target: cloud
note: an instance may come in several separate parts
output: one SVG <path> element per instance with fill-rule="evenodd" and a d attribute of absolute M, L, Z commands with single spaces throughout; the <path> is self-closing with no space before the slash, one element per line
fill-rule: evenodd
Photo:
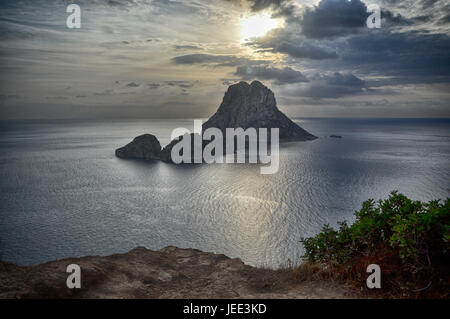
<path fill-rule="evenodd" d="M 261 66 L 238 66 L 235 75 L 240 77 L 245 80 L 251 80 L 255 79 L 264 80 L 274 80 L 278 84 L 296 83 L 303 82 L 308 82 L 308 79 L 299 71 L 297 71 L 289 67 L 286 67 L 282 69 L 278 68 Z"/>
<path fill-rule="evenodd" d="M 12 99 L 16 99 L 20 97 L 19 96 L 14 94 L 0 94 L 0 102 L 2 102 L 6 100 Z"/>
<path fill-rule="evenodd" d="M 175 45 L 173 46 L 175 50 L 202 50 L 204 49 L 200 47 L 195 45 Z"/>
<path fill-rule="evenodd" d="M 47 97 L 46 98 L 46 99 L 51 100 L 68 100 L 68 97 L 64 96 L 49 96 Z"/>
<path fill-rule="evenodd" d="M 272 17 L 277 18 L 282 17 L 289 20 L 296 17 L 298 12 L 301 11 L 301 7 L 296 0 L 224 0 L 230 3 L 236 4 L 245 9 L 255 13 L 266 10 L 270 10 Z"/>
<path fill-rule="evenodd" d="M 337 72 L 330 75 L 322 74 L 318 74 L 311 78 L 311 82 L 305 87 L 300 89 L 299 95 L 303 97 L 308 97 L 316 99 L 327 98 L 337 98 L 348 95 L 360 94 L 367 90 L 366 82 L 350 73 L 341 73 Z"/>
<path fill-rule="evenodd" d="M 140 85 L 140 84 L 133 82 L 131 82 L 127 84 L 127 87 L 139 87 Z"/>
<path fill-rule="evenodd" d="M 439 1 L 440 0 L 422 0 L 421 3 L 422 3 L 422 7 L 423 9 L 427 9 L 434 6 L 435 3 Z"/>
<path fill-rule="evenodd" d="M 237 83 L 242 79 L 240 78 L 224 78 L 220 79 L 222 81 L 222 85 L 227 86 L 229 86 L 233 84 Z"/>
<path fill-rule="evenodd" d="M 273 50 L 274 52 L 285 53 L 292 57 L 297 58 L 307 58 L 315 60 L 333 59 L 338 57 L 336 51 L 331 51 L 322 47 L 304 42 L 299 45 L 295 45 L 290 43 L 284 43 L 279 46 Z"/>
<path fill-rule="evenodd" d="M 282 6 L 287 3 L 288 3 L 292 2 L 289 0 L 226 0 L 226 1 L 238 4 L 247 4 L 249 5 L 251 10 L 255 12 L 271 8 L 276 9 Z"/>
<path fill-rule="evenodd" d="M 336 44 L 340 47 L 342 67 L 348 67 L 357 68 L 360 73 L 370 73 L 409 78 L 408 83 L 413 77 L 417 82 L 428 83 L 433 82 L 450 81 L 450 75 L 450 37 L 446 34 L 422 34 L 414 31 L 398 33 L 387 32 L 382 32 L 361 34 Z"/>
<path fill-rule="evenodd" d="M 298 37 L 298 30 L 292 30 L 289 29 L 285 30 L 278 30 L 275 32 L 271 33 L 264 37 L 254 39 L 246 45 L 258 50 L 260 52 L 269 52 L 285 54 L 293 58 L 317 60 L 334 59 L 338 58 L 337 52 L 329 47 L 330 42 L 328 44 L 324 41 L 312 39 L 307 39 Z"/>
<path fill-rule="evenodd" d="M 405 17 L 400 14 L 395 14 L 392 12 L 388 10 L 383 10 L 383 8 L 381 13 L 382 23 L 381 21 L 383 27 L 384 27 L 407 26 L 412 25 L 429 22 L 432 18 L 432 16 L 428 15 L 424 15 L 407 18 Z"/>
<path fill-rule="evenodd" d="M 183 89 L 183 90 L 194 87 L 195 84 L 199 82 L 200 81 L 189 81 L 179 80 L 175 80 L 173 81 L 165 81 L 157 83 L 156 82 L 148 83 L 147 86 L 151 89 L 157 89 L 165 86 L 166 87 L 177 87 Z"/>
<path fill-rule="evenodd" d="M 235 56 L 231 55 L 221 55 L 199 54 L 190 54 L 172 58 L 172 62 L 176 64 L 187 65 L 200 64 L 218 66 L 237 66 L 247 64 L 256 65 L 268 63 L 270 61 L 262 60 L 254 60 Z"/>
<path fill-rule="evenodd" d="M 289 0 L 247 0 L 251 5 L 251 9 L 256 12 L 264 10 L 270 8 L 277 9 L 290 2 Z"/>
<path fill-rule="evenodd" d="M 450 13 L 447 13 L 447 14 L 439 19 L 438 24 L 442 25 L 449 24 L 450 24 Z"/>
<path fill-rule="evenodd" d="M 161 87 L 161 84 L 157 83 L 150 83 L 146 85 L 151 89 L 157 89 Z"/>
<path fill-rule="evenodd" d="M 195 82 L 187 81 L 165 81 L 165 84 L 169 86 L 174 86 L 179 87 L 184 89 L 188 88 L 192 88 L 194 86 Z"/>
<path fill-rule="evenodd" d="M 366 20 L 368 16 L 366 5 L 359 0 L 321 0 L 318 5 L 312 8 L 307 8 L 302 18 L 301 24 L 302 28 L 302 33 L 306 36 L 312 38 L 326 38 L 342 36 L 355 33 L 366 26 Z"/>
<path fill-rule="evenodd" d="M 94 95 L 97 96 L 109 96 L 114 95 L 114 91 L 109 89 L 107 89 L 101 92 L 95 92 Z"/>

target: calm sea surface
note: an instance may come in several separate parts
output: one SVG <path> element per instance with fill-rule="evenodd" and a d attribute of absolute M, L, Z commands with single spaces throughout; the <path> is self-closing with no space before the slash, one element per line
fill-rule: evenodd
<path fill-rule="evenodd" d="M 280 170 L 275 175 L 260 175 L 259 166 L 247 164 L 178 166 L 157 162 L 145 162 L 117 159 L 113 151 L 143 133 L 155 134 L 163 145 L 168 144 L 171 130 L 176 127 L 193 127 L 193 120 L 75 121 L 0 121 L 0 260 L 26 265 L 68 257 L 91 255 L 105 255 L 127 251 L 137 246 L 158 249 L 170 245 L 201 249 L 240 258 L 250 265 L 277 267 L 289 262 L 298 263 L 303 252 L 299 238 L 316 234 L 324 223 L 335 225 L 338 220 L 352 220 L 352 214 L 368 198 L 384 198 L 394 188 L 415 199 L 428 200 L 450 196 L 450 120 L 411 119 L 407 120 L 306 119 L 296 121 L 303 127 L 321 138 L 312 142 L 290 143 L 280 146 Z M 328 138 L 330 134 L 342 135 L 343 139 Z"/>

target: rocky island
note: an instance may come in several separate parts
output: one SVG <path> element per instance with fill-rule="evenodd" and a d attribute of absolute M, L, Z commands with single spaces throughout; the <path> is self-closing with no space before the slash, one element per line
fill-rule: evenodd
<path fill-rule="evenodd" d="M 280 141 L 304 141 L 313 140 L 317 138 L 296 124 L 278 109 L 274 93 L 259 81 L 255 81 L 250 84 L 243 82 L 233 85 L 229 87 L 218 110 L 208 121 L 203 124 L 203 130 L 213 127 L 218 128 L 225 133 L 225 128 L 241 128 L 246 129 L 252 127 L 256 129 L 263 128 L 280 128 Z"/>
<path fill-rule="evenodd" d="M 161 147 L 160 143 L 157 138 L 153 135 L 149 134 L 145 134 L 135 138 L 132 142 L 123 147 L 116 150 L 116 156 L 122 158 L 129 158 L 149 160 L 159 160 L 160 158 Z"/>
<path fill-rule="evenodd" d="M 249 128 L 254 128 L 256 129 L 265 128 L 269 129 L 274 128 L 279 128 L 279 137 L 281 142 L 294 141 L 309 141 L 318 138 L 296 124 L 278 109 L 274 93 L 259 81 L 255 81 L 250 84 L 246 82 L 240 82 L 229 87 L 217 112 L 207 121 L 203 124 L 202 129 L 204 131 L 209 128 L 217 128 L 225 134 L 226 128 L 241 128 L 245 130 Z M 179 138 L 172 141 L 162 149 L 159 141 L 154 135 L 148 134 L 137 137 L 129 144 L 116 150 L 116 156 L 120 158 L 127 158 L 149 160 L 161 160 L 167 162 L 171 162 L 171 151 L 174 145 L 180 141 Z"/>

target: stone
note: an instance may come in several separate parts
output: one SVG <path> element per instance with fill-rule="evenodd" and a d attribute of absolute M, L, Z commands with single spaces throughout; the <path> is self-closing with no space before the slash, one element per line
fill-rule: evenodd
<path fill-rule="evenodd" d="M 214 127 L 219 129 L 225 134 L 225 128 L 241 128 L 246 129 L 252 127 L 256 129 L 263 128 L 279 128 L 279 133 L 280 141 L 304 141 L 313 140 L 317 138 L 296 124 L 278 109 L 274 93 L 259 81 L 255 81 L 250 84 L 246 82 L 240 82 L 229 87 L 218 110 L 208 121 L 203 124 L 203 131 L 209 128 Z"/>
<path fill-rule="evenodd" d="M 153 135 L 149 134 L 145 134 L 135 138 L 134 140 L 125 146 L 120 148 L 115 151 L 116 156 L 120 158 L 142 159 L 145 160 L 160 160 L 161 145 L 157 138 Z"/>

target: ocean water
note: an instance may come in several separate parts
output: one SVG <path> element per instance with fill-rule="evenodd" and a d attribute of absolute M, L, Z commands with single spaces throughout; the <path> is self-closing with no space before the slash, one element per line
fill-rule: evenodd
<path fill-rule="evenodd" d="M 73 121 L 0 121 L 0 260 L 27 265 L 68 257 L 121 253 L 140 245 L 154 250 L 170 245 L 220 253 L 239 258 L 250 265 L 277 267 L 290 263 L 298 263 L 303 252 L 299 238 L 316 234 L 325 223 L 335 226 L 338 220 L 352 221 L 353 212 L 368 198 L 385 198 L 394 188 L 415 199 L 426 200 L 448 197 L 450 192 L 450 120 L 424 119 L 297 119 L 297 123 L 320 138 L 316 141 L 284 144 L 280 149 L 280 169 L 275 175 L 261 175 L 258 164 L 246 164 L 178 166 L 163 163 L 117 159 L 113 151 L 143 133 L 154 133 L 164 145 L 168 143 L 171 131 L 176 127 L 192 128 L 193 120 Z M 330 134 L 343 135 L 342 139 L 328 138 Z"/>

